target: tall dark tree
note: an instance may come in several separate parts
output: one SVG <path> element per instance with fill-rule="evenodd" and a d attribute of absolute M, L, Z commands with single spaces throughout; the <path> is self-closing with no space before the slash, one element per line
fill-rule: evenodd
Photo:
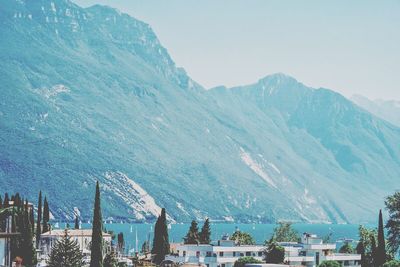
<path fill-rule="evenodd" d="M 120 232 L 117 236 L 118 250 L 121 252 L 125 251 L 124 250 L 125 245 L 124 236 L 122 232 Z"/>
<path fill-rule="evenodd" d="M 378 232 L 377 239 L 378 243 L 376 259 L 376 263 L 378 266 L 382 266 L 386 261 L 386 245 L 384 233 L 383 218 L 382 214 L 382 210 L 380 210 L 379 213 Z"/>
<path fill-rule="evenodd" d="M 49 223 L 50 219 L 50 215 L 49 206 L 46 196 L 44 197 L 43 214 L 43 233 L 48 232 L 50 229 Z"/>
<path fill-rule="evenodd" d="M 8 193 L 5 193 L 5 195 L 3 203 L 3 207 L 5 208 L 9 207 L 9 203 L 10 201 Z"/>
<path fill-rule="evenodd" d="M 170 250 L 168 231 L 167 225 L 166 212 L 164 207 L 161 212 L 161 215 L 159 216 L 155 225 L 154 231 L 154 235 L 152 253 L 153 254 L 155 255 L 153 260 L 156 264 L 160 264 L 165 258 L 166 255 L 169 254 Z"/>
<path fill-rule="evenodd" d="M 90 267 L 103 267 L 103 226 L 101 209 L 100 194 L 100 189 L 99 182 L 97 182 L 96 185 L 95 201 L 94 206 L 93 224 L 92 235 L 91 254 Z"/>
<path fill-rule="evenodd" d="M 0 232 L 4 232 L 5 228 L 4 230 L 5 226 L 5 216 L 2 214 L 0 214 Z M 3 203 L 1 195 L 0 197 L 0 209 L 4 208 L 3 207 Z"/>
<path fill-rule="evenodd" d="M 38 203 L 37 217 L 36 228 L 36 245 L 37 249 L 39 247 L 40 239 L 42 231 L 41 227 L 42 223 L 42 193 L 40 190 L 39 194 Z"/>
<path fill-rule="evenodd" d="M 210 244 L 211 242 L 211 232 L 209 218 L 207 218 L 204 223 L 201 230 L 199 236 L 201 245 L 202 244 Z"/>
<path fill-rule="evenodd" d="M 29 216 L 30 224 L 32 228 L 32 233 L 35 233 L 35 223 L 34 212 L 32 209 L 29 213 Z"/>
<path fill-rule="evenodd" d="M 375 237 L 371 237 L 371 254 L 372 262 L 372 266 L 376 267 L 380 267 L 381 266 L 377 265 L 377 248 L 376 241 Z"/>
<path fill-rule="evenodd" d="M 264 254 L 266 263 L 275 264 L 280 264 L 284 262 L 285 255 L 285 251 L 283 247 L 279 246 L 272 238 L 267 242 L 266 243 L 266 249 L 264 250 Z"/>
<path fill-rule="evenodd" d="M 79 222 L 79 218 L 76 214 L 75 218 L 75 222 L 74 229 L 80 229 Z"/>
<path fill-rule="evenodd" d="M 80 250 L 80 248 L 76 241 L 73 241 L 68 235 L 67 231 L 66 229 L 64 236 L 61 240 L 56 242 L 52 249 L 49 259 L 48 264 L 49 267 L 83 267 L 83 256 Z"/>
<path fill-rule="evenodd" d="M 33 266 L 35 265 L 37 261 L 36 256 L 36 251 L 33 240 L 33 234 L 32 227 L 29 216 L 29 213 L 34 211 L 31 211 L 28 205 L 28 201 L 26 200 L 22 221 L 23 222 L 22 226 L 20 230 L 22 239 L 20 250 L 20 254 L 23 260 L 23 264 L 26 266 Z"/>
<path fill-rule="evenodd" d="M 357 254 L 360 254 L 361 256 L 361 263 L 360 261 L 361 266 L 367 266 L 367 261 L 368 263 L 367 258 L 366 251 L 364 245 L 364 243 L 361 239 L 360 242 L 358 242 L 356 249 Z"/>
<path fill-rule="evenodd" d="M 198 226 L 197 222 L 194 220 L 192 220 L 191 225 L 184 239 L 184 243 L 187 244 L 199 244 L 200 242 Z"/>

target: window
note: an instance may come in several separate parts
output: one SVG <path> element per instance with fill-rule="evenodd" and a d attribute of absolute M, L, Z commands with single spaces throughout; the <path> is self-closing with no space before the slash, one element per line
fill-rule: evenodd
<path fill-rule="evenodd" d="M 236 252 L 233 252 L 233 257 L 236 257 Z"/>
<path fill-rule="evenodd" d="M 264 252 L 260 251 L 258 253 L 258 257 L 262 257 L 263 253 Z"/>
<path fill-rule="evenodd" d="M 186 255 L 186 251 L 183 251 L 183 257 L 187 256 Z"/>
<path fill-rule="evenodd" d="M 240 257 L 243 257 L 244 255 L 244 253 L 240 253 Z"/>
<path fill-rule="evenodd" d="M 200 251 L 196 251 L 196 257 L 199 258 L 200 256 Z"/>
<path fill-rule="evenodd" d="M 225 264 L 221 264 L 221 267 L 225 267 Z"/>
<path fill-rule="evenodd" d="M 224 256 L 224 252 L 219 252 L 219 256 L 222 257 Z M 223 265 L 222 267 L 224 267 Z M 224 265 L 224 264 L 223 264 Z"/>
<path fill-rule="evenodd" d="M 206 257 L 211 257 L 212 255 L 213 254 L 209 251 L 206 252 Z"/>
<path fill-rule="evenodd" d="M 251 252 L 246 252 L 246 256 L 251 256 Z"/>

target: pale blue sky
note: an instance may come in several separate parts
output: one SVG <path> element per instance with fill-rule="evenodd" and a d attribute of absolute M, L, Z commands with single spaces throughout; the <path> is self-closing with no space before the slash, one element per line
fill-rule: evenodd
<path fill-rule="evenodd" d="M 98 3 L 114 7 L 150 24 L 162 43 L 167 49 L 178 66 L 184 67 L 192 78 L 207 88 L 219 85 L 233 86 L 254 83 L 260 78 L 272 73 L 281 72 L 291 75 L 306 85 L 333 89 L 346 95 L 361 94 L 371 98 L 396 99 L 400 100 L 400 0 L 371 1 L 365 0 L 354 1 L 340 0 L 331 1 L 317 0 L 298 1 L 284 0 L 124 0 L 75 0 L 79 5 L 86 6 Z"/>

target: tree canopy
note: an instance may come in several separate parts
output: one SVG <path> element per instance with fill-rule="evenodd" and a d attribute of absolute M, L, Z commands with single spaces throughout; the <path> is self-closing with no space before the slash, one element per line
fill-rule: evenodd
<path fill-rule="evenodd" d="M 200 242 L 199 231 L 197 222 L 194 220 L 193 220 L 187 234 L 186 235 L 184 239 L 184 243 L 187 244 L 199 244 Z"/>
<path fill-rule="evenodd" d="M 398 252 L 400 244 L 400 191 L 386 198 L 385 203 L 387 209 L 389 214 L 389 218 L 386 224 L 386 228 L 388 229 L 387 243 L 391 254 L 395 255 Z"/>
<path fill-rule="evenodd" d="M 280 264 L 284 262 L 285 255 L 285 251 L 284 247 L 280 246 L 272 239 L 266 244 L 267 247 L 264 252 L 265 259 L 266 263 L 276 264 Z"/>
<path fill-rule="evenodd" d="M 293 230 L 292 224 L 289 222 L 279 222 L 278 228 L 277 226 L 274 230 L 274 232 L 272 238 L 277 242 L 298 242 L 300 241 L 300 237 L 298 233 L 294 228 Z"/>
<path fill-rule="evenodd" d="M 199 234 L 199 240 L 201 244 L 210 244 L 211 242 L 211 231 L 209 219 L 207 218 L 205 221 Z"/>
<path fill-rule="evenodd" d="M 350 243 L 346 243 L 339 249 L 339 253 L 351 254 L 354 253 L 354 249 L 352 245 Z"/>
<path fill-rule="evenodd" d="M 67 231 L 66 229 L 64 237 L 53 245 L 51 253 L 49 257 L 48 266 L 51 267 L 83 267 L 83 256 L 81 252 L 80 248 L 76 241 L 73 241 L 68 235 Z"/>
<path fill-rule="evenodd" d="M 235 241 L 237 245 L 254 245 L 255 243 L 255 241 L 253 237 L 248 233 L 237 230 L 231 235 L 230 239 Z"/>

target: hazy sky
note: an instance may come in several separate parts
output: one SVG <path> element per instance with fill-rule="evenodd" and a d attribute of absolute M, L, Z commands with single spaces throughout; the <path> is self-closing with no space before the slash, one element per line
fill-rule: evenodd
<path fill-rule="evenodd" d="M 220 85 L 232 86 L 252 83 L 271 73 L 282 72 L 290 75 L 307 85 L 333 89 L 346 95 L 361 94 L 371 98 L 400 99 L 400 0 L 370 1 L 366 0 L 358 1 L 337 0 L 333 1 L 315 0 L 299 1 L 281 0 L 113 0 L 75 0 L 79 5 L 86 6 L 98 3 L 114 7 L 150 24 L 162 43 L 167 49 L 178 66 L 184 67 L 190 76 L 199 83 L 208 88 Z"/>

